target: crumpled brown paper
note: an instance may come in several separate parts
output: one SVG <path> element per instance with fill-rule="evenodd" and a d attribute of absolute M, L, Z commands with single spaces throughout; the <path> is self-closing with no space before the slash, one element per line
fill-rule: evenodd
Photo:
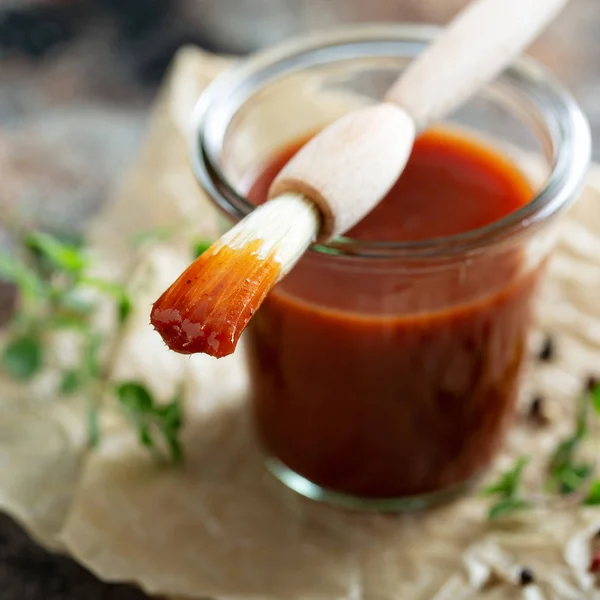
<path fill-rule="evenodd" d="M 219 361 L 206 357 L 185 358 L 169 352 L 147 324 L 150 304 L 188 261 L 189 244 L 194 235 L 216 236 L 220 221 L 188 171 L 186 137 L 190 110 L 205 84 L 228 62 L 189 48 L 180 54 L 155 113 L 145 151 L 130 177 L 89 228 L 89 242 L 99 261 L 99 273 L 128 282 L 136 300 L 136 312 L 115 347 L 113 378 L 143 378 L 161 398 L 168 399 L 183 378 L 186 382 L 186 467 L 179 471 L 158 466 L 142 451 L 117 412 L 108 407 L 102 448 L 88 455 L 83 452 L 83 427 L 76 404 L 45 397 L 43 380 L 35 390 L 16 387 L 0 399 L 0 465 L 10 464 L 10 469 L 0 469 L 0 507 L 18 517 L 42 543 L 65 550 L 105 580 L 135 582 L 150 593 L 190 598 L 331 600 L 336 599 L 416 600 L 600 598 L 588 569 L 591 538 L 600 526 L 599 509 L 536 509 L 505 525 L 490 526 L 484 519 L 488 502 L 475 494 L 438 509 L 414 515 L 355 514 L 307 501 L 282 486 L 265 472 L 246 409 L 247 381 L 242 347 L 235 355 Z M 558 359 L 528 373 L 523 398 L 536 391 L 547 396 L 552 424 L 540 430 L 518 421 L 496 468 L 510 466 L 517 455 L 533 454 L 532 478 L 540 477 L 542 458 L 570 428 L 576 396 L 586 373 L 600 370 L 600 262 L 600 172 L 593 170 L 583 197 L 562 224 L 559 244 L 541 300 L 538 330 L 556 333 Z M 135 249 L 129 241 L 134 232 L 171 225 L 179 228 L 176 238 Z M 536 573 L 536 584 L 521 589 L 516 583 L 520 566 L 525 564 Z M 25 400 L 20 407 L 32 413 L 26 418 L 15 409 L 14 400 Z M 43 440 L 33 445 L 22 440 Z"/>

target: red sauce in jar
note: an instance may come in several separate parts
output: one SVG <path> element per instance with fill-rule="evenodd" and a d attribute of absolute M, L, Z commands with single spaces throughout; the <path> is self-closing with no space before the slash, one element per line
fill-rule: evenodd
<path fill-rule="evenodd" d="M 249 334 L 254 415 L 265 449 L 295 472 L 328 489 L 369 498 L 402 497 L 438 491 L 468 480 L 487 465 L 497 450 L 512 415 L 538 271 L 525 269 L 524 247 L 514 242 L 473 256 L 433 260 L 355 258 L 308 253 L 266 300 L 251 324 Z M 534 192 L 524 175 L 507 158 L 471 138 L 440 129 L 429 131 L 418 139 L 406 170 L 384 201 L 347 236 L 360 240 L 383 241 L 416 241 L 454 235 L 493 223 L 529 202 Z M 300 146 L 300 142 L 275 155 L 255 179 L 247 197 L 256 204 L 264 202 L 271 180 Z"/>

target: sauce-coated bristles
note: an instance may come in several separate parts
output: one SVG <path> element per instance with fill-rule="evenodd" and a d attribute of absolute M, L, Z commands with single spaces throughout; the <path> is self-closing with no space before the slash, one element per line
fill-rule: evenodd
<path fill-rule="evenodd" d="M 234 249 L 227 245 L 218 245 L 205 252 L 190 266 L 154 304 L 151 314 L 151 322 L 170 349 L 183 354 L 204 353 L 219 358 L 230 354 L 234 351 L 241 334 L 257 309 L 280 277 L 281 265 L 276 259 L 274 252 L 263 258 L 260 252 L 262 240 L 248 241 L 242 248 Z"/>
<path fill-rule="evenodd" d="M 151 314 L 151 322 L 171 350 L 184 354 L 205 353 L 218 358 L 233 353 L 240 336 L 254 314 L 276 283 L 291 269 L 314 240 L 320 226 L 321 218 L 319 211 L 311 201 L 298 194 L 288 194 L 259 206 L 227 232 L 189 267 L 154 304 Z"/>

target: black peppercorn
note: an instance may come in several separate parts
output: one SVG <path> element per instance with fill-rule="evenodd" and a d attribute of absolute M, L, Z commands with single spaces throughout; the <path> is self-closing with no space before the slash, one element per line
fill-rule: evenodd
<path fill-rule="evenodd" d="M 533 397 L 533 398 L 529 407 L 527 415 L 527 419 L 533 423 L 537 425 L 546 425 L 549 421 L 548 417 L 545 410 L 545 397 L 541 395 L 537 395 Z"/>
<path fill-rule="evenodd" d="M 535 582 L 535 576 L 532 570 L 526 567 L 520 568 L 518 579 L 520 585 L 524 587 L 531 584 Z"/>
<path fill-rule="evenodd" d="M 597 387 L 598 387 L 599 381 L 597 377 L 593 375 L 589 375 L 587 379 L 585 384 L 586 390 L 590 392 L 594 392 Z"/>
<path fill-rule="evenodd" d="M 554 341 L 552 337 L 548 335 L 546 337 L 538 355 L 538 360 L 541 362 L 552 362 L 555 356 L 556 352 L 555 345 Z"/>

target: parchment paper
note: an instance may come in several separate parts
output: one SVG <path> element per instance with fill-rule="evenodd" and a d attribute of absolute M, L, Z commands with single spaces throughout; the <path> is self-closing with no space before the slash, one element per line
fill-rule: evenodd
<path fill-rule="evenodd" d="M 219 218 L 199 190 L 188 168 L 186 138 L 189 112 L 203 87 L 228 61 L 189 48 L 181 53 L 157 106 L 144 153 L 130 177 L 90 227 L 89 238 L 102 274 L 129 282 L 137 307 L 125 335 L 116 342 L 113 378 L 143 378 L 160 398 L 168 399 L 180 381 L 186 380 L 186 466 L 178 471 L 156 465 L 140 447 L 114 407 L 106 407 L 104 444 L 89 455 L 82 451 L 83 430 L 75 403 L 45 397 L 43 380 L 34 389 L 15 386 L 0 401 L 0 411 L 13 419 L 0 417 L 0 464 L 11 468 L 0 470 L 0 507 L 19 518 L 42 543 L 65 550 L 105 580 L 135 582 L 150 593 L 188 598 L 252 599 L 458 600 L 472 598 L 582 599 L 600 597 L 588 572 L 592 536 L 600 527 L 600 510 L 575 508 L 538 508 L 504 524 L 491 526 L 484 519 L 489 502 L 475 494 L 438 509 L 414 515 L 353 514 L 303 500 L 266 474 L 246 410 L 247 379 L 242 348 L 234 356 L 218 361 L 205 357 L 186 358 L 170 353 L 148 326 L 149 305 L 187 263 L 191 238 L 218 234 Z M 582 198 L 562 223 L 558 248 L 540 302 L 535 348 L 543 331 L 556 335 L 558 358 L 552 364 L 530 366 L 522 399 L 524 408 L 533 393 L 544 393 L 549 404 L 550 426 L 537 429 L 520 417 L 494 469 L 509 467 L 519 454 L 533 455 L 529 479 L 541 479 L 544 457 L 571 428 L 575 400 L 585 376 L 600 369 L 600 172 L 594 167 Z M 175 238 L 134 248 L 130 242 L 132 234 L 157 226 L 183 224 Z M 534 570 L 537 584 L 521 588 L 516 583 L 522 564 Z M 28 416 L 19 413 L 15 400 L 32 413 Z"/>

